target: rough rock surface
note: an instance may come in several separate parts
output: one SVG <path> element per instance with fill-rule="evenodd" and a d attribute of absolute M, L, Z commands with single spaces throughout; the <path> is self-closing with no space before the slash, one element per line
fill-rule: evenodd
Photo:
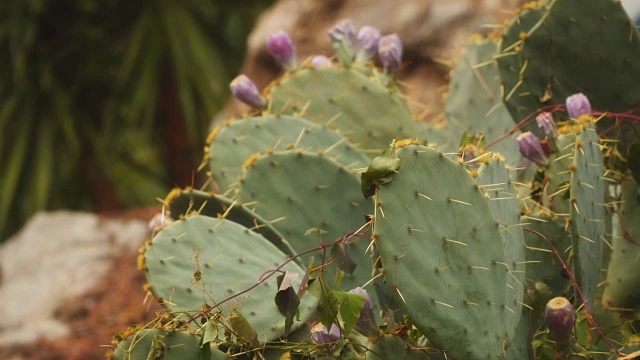
<path fill-rule="evenodd" d="M 441 63 L 455 56 L 466 40 L 473 33 L 489 31 L 488 25 L 502 23 L 522 1 L 517 0 L 301 0 L 280 0 L 267 12 L 260 17 L 248 40 L 248 52 L 242 69 L 261 89 L 282 72 L 268 54 L 265 43 L 268 34 L 280 29 L 287 31 L 292 36 L 297 48 L 299 61 L 317 53 L 332 54 L 326 33 L 327 29 L 340 19 L 351 18 L 357 26 L 370 25 L 378 27 L 384 34 L 397 32 L 405 45 L 404 63 L 400 79 L 409 84 L 404 90 L 412 100 L 410 104 L 414 113 L 422 119 L 429 121 L 439 117 L 442 112 L 442 93 L 446 87 L 449 68 Z M 248 107 L 234 100 L 228 106 L 223 116 L 236 116 L 248 111 Z"/>
<path fill-rule="evenodd" d="M 110 219 L 91 214 L 67 212 L 39 213 L 17 234 L 0 247 L 0 298 L 2 302 L 0 309 L 0 349 L 40 341 L 46 342 L 70 336 L 77 336 L 79 332 L 87 331 L 86 325 L 71 325 L 79 318 L 87 317 L 112 291 L 128 301 L 136 300 L 138 304 L 125 302 L 121 308 L 103 311 L 104 319 L 93 319 L 96 324 L 88 325 L 95 327 L 99 324 L 113 323 L 119 315 L 110 312 L 127 311 L 126 307 L 147 307 L 142 304 L 144 296 L 141 286 L 144 276 L 139 272 L 135 273 L 135 260 L 137 249 L 149 235 L 147 222 L 140 220 Z M 110 343 L 109 336 L 92 345 L 95 353 L 104 353 L 98 345 Z M 109 328 L 113 335 L 127 327 L 130 323 Z M 141 321 L 135 317 L 125 319 L 129 321 Z M 108 315 L 116 317 L 109 321 Z M 70 348 L 64 352 L 69 355 Z"/>

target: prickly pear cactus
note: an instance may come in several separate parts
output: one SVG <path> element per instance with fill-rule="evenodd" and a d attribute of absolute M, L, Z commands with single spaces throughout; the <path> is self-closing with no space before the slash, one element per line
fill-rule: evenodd
<path fill-rule="evenodd" d="M 621 185 L 621 204 L 614 229 L 613 246 L 607 276 L 607 282 L 602 301 L 606 307 L 624 309 L 635 309 L 640 303 L 640 273 L 637 271 L 640 263 L 640 187 L 630 176 Z"/>
<path fill-rule="evenodd" d="M 152 293 L 165 308 L 171 309 L 175 316 L 185 320 L 184 312 L 206 308 L 256 283 L 266 271 L 277 267 L 289 258 L 264 238 L 240 225 L 225 219 L 219 219 L 196 215 L 173 223 L 161 230 L 145 248 L 143 254 L 144 258 L 143 267 Z M 276 339 L 284 335 L 284 318 L 278 312 L 272 296 L 277 292 L 276 280 L 275 276 L 263 282 L 250 293 L 222 306 L 222 310 L 226 312 L 231 308 L 243 312 L 248 322 L 252 325 L 261 341 Z M 294 328 L 301 326 L 314 312 L 317 302 L 310 297 L 304 297 L 299 307 L 301 322 L 295 322 Z M 305 270 L 293 262 L 289 262 L 281 270 L 304 274 Z"/>
<path fill-rule="evenodd" d="M 213 178 L 224 192 L 232 185 L 236 184 L 243 171 L 243 163 L 254 154 L 263 152 L 281 151 L 293 148 L 309 152 L 321 152 L 326 156 L 333 158 L 342 165 L 348 165 L 354 168 L 361 168 L 366 166 L 369 160 L 348 141 L 342 136 L 326 127 L 311 122 L 301 117 L 267 115 L 256 117 L 246 118 L 231 122 L 222 127 L 214 129 L 209 139 L 208 152 L 209 162 Z"/>
<path fill-rule="evenodd" d="M 373 77 L 368 77 L 360 71 L 350 68 L 327 67 L 321 68 L 301 69 L 287 75 L 269 88 L 268 92 L 270 112 L 277 114 L 290 114 L 302 116 L 316 123 L 323 124 L 340 133 L 371 157 L 375 156 L 395 137 L 408 137 L 415 136 L 415 128 L 413 118 L 402 94 Z"/>
<path fill-rule="evenodd" d="M 569 190 L 571 177 L 571 168 L 573 164 L 573 151 L 576 138 L 573 125 L 559 130 L 565 132 L 559 135 L 556 140 L 558 152 L 552 155 L 550 160 L 550 164 L 546 172 L 547 177 L 545 185 L 543 189 L 544 193 L 542 201 L 545 206 L 563 218 L 567 218 L 570 214 L 570 209 L 571 205 L 569 200 L 570 194 Z"/>
<path fill-rule="evenodd" d="M 600 145 L 594 124 L 591 120 L 586 120 L 580 124 L 580 132 L 576 136 L 570 186 L 572 248 L 575 256 L 574 263 L 574 268 L 576 279 L 589 303 L 594 303 L 596 291 L 602 265 L 602 259 L 605 231 L 605 225 L 603 220 L 605 216 L 605 200 L 604 191 L 605 187 L 604 172 L 604 167 Z"/>
<path fill-rule="evenodd" d="M 493 57 L 498 53 L 497 41 L 493 39 L 473 38 L 470 43 L 466 46 L 463 54 L 452 71 L 451 81 L 446 103 L 447 123 L 447 129 L 452 139 L 455 143 L 455 151 L 463 132 L 472 133 L 476 131 L 483 133 L 486 141 L 490 142 L 507 133 L 515 125 L 510 114 L 502 101 L 500 90 L 500 78 L 497 64 Z M 508 163 L 515 166 L 520 160 L 516 138 L 520 132 L 516 131 L 506 139 L 495 144 L 492 149 L 508 156 Z"/>
<path fill-rule="evenodd" d="M 389 359 L 410 360 L 425 360 L 430 359 L 429 355 L 423 350 L 415 349 L 411 349 L 409 344 L 399 337 L 391 335 L 385 335 L 376 339 L 369 347 L 369 349 L 366 353 L 366 360 L 385 360 Z"/>
<path fill-rule="evenodd" d="M 506 255 L 500 235 L 500 226 L 493 216 L 484 194 L 461 164 L 454 162 L 436 149 L 417 145 L 396 148 L 395 155 L 399 158 L 400 168 L 388 183 L 379 186 L 376 193 L 375 244 L 381 256 L 387 282 L 401 307 L 409 316 L 416 327 L 424 333 L 435 346 L 444 349 L 450 358 L 469 359 L 502 358 L 504 344 L 510 340 L 506 334 L 512 334 L 519 315 L 510 307 L 515 307 L 507 277 Z"/>

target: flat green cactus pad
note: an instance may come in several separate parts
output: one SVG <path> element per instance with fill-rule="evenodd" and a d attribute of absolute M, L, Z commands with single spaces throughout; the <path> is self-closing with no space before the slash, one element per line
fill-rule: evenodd
<path fill-rule="evenodd" d="M 504 344 L 510 340 L 506 335 L 513 332 L 510 317 L 517 318 L 521 315 L 512 310 L 512 289 L 508 287 L 506 256 L 500 234 L 501 228 L 495 218 L 485 196 L 462 164 L 454 162 L 436 149 L 417 145 L 409 145 L 395 150 L 401 162 L 399 172 L 388 182 L 377 189 L 377 213 L 375 219 L 375 242 L 381 257 L 387 282 L 394 294 L 398 303 L 416 325 L 436 347 L 445 350 L 449 357 L 457 359 L 502 359 Z"/>
<path fill-rule="evenodd" d="M 603 296 L 603 302 L 607 307 L 634 309 L 640 304 L 640 261 L 640 187 L 632 178 L 628 178 L 622 184 L 621 198 L 622 202 L 614 229 L 613 246 L 607 277 L 607 284 Z"/>
<path fill-rule="evenodd" d="M 366 76 L 358 70 L 335 67 L 336 68 L 302 69 L 285 76 L 280 82 L 273 85 L 269 91 L 269 108 L 272 113 L 298 114 L 316 123 L 323 124 L 339 132 L 371 157 L 376 156 L 395 137 L 403 138 L 415 136 L 415 128 L 413 119 L 404 97 L 394 89 L 385 86 L 374 78 Z"/>
<path fill-rule="evenodd" d="M 587 7 L 583 0 L 554 0 L 541 22 L 529 31 L 519 54 L 520 64 L 527 64 L 524 74 L 524 79 L 531 94 L 540 99 L 551 96 L 555 103 L 563 104 L 567 96 L 581 91 L 588 96 L 594 108 L 604 111 L 623 112 L 640 106 L 640 64 L 636 59 L 640 58 L 640 39 L 634 23 L 628 16 L 620 1 L 610 0 L 590 0 Z"/>
<path fill-rule="evenodd" d="M 575 255 L 574 264 L 574 270 L 577 281 L 590 305 L 594 302 L 602 264 L 602 259 L 605 231 L 605 224 L 603 220 L 605 216 L 605 189 L 604 168 L 598 136 L 592 121 L 580 125 L 582 130 L 576 136 L 573 159 L 574 167 L 571 173 L 570 191 L 571 213 L 571 226 L 572 248 Z"/>
<path fill-rule="evenodd" d="M 292 256 L 297 254 L 282 235 L 266 220 L 248 208 L 223 196 L 207 192 L 191 189 L 182 189 L 176 188 L 165 198 L 165 203 L 169 209 L 169 215 L 177 219 L 195 215 L 202 215 L 217 218 L 224 218 L 237 223 L 263 236 L 277 247 L 281 251 L 288 255 Z"/>
<path fill-rule="evenodd" d="M 523 67 L 519 60 L 518 56 L 522 43 L 522 34 L 526 33 L 538 23 L 542 18 L 547 10 L 542 6 L 524 9 L 512 20 L 504 31 L 503 35 L 499 42 L 499 56 L 496 57 L 500 76 L 502 80 L 502 94 L 503 100 L 511 115 L 514 121 L 518 123 L 543 106 L 543 103 L 540 98 L 533 96 L 529 93 L 528 84 L 523 80 L 522 75 Z M 537 126 L 528 126 L 527 130 L 538 132 Z"/>
<path fill-rule="evenodd" d="M 267 115 L 258 117 L 247 118 L 232 122 L 214 131 L 215 136 L 209 144 L 209 162 L 213 177 L 223 191 L 227 190 L 232 184 L 237 183 L 238 177 L 242 175 L 244 162 L 257 152 L 280 151 L 294 148 L 305 151 L 312 152 L 320 151 L 333 158 L 342 165 L 350 165 L 357 169 L 368 165 L 368 158 L 359 151 L 348 141 L 344 137 L 328 128 L 299 117 Z"/>
<path fill-rule="evenodd" d="M 569 191 L 571 176 L 571 167 L 573 163 L 573 153 L 576 136 L 571 128 L 571 132 L 559 135 L 556 140 L 556 143 L 559 151 L 551 156 L 549 166 L 546 172 L 547 176 L 542 199 L 543 204 L 555 213 L 560 215 L 565 218 L 569 216 L 570 212 Z"/>
<path fill-rule="evenodd" d="M 483 132 L 487 144 L 505 134 L 514 127 L 514 123 L 509 112 L 502 101 L 500 89 L 500 79 L 497 63 L 494 58 L 498 51 L 496 40 L 488 39 L 481 39 L 470 43 L 465 48 L 464 53 L 453 70 L 446 106 L 447 120 L 447 128 L 453 141 L 458 142 L 464 132 L 471 134 L 475 131 Z M 517 165 L 521 158 L 515 137 L 521 132 L 517 131 L 494 145 L 490 150 L 500 152 L 508 157 L 509 164 Z"/>
<path fill-rule="evenodd" d="M 422 360 L 433 359 L 423 350 L 411 349 L 410 345 L 399 336 L 389 335 L 385 335 L 376 339 L 369 347 L 369 351 L 366 352 L 366 360 L 386 360 L 390 359 L 407 360 Z"/>
<path fill-rule="evenodd" d="M 173 223 L 159 232 L 144 252 L 147 280 L 155 297 L 166 307 L 175 312 L 198 311 L 254 285 L 266 271 L 276 268 L 289 258 L 272 244 L 261 236 L 232 221 L 197 215 Z M 242 312 L 257 333 L 260 341 L 277 339 L 284 334 L 284 317 L 280 315 L 275 305 L 274 298 L 277 291 L 276 277 L 274 276 L 251 291 L 223 305 L 222 309 L 227 315 L 230 307 Z M 294 322 L 294 328 L 301 326 L 315 312 L 316 304 L 314 297 L 302 297 L 300 306 L 301 322 Z M 293 261 L 282 268 L 282 270 L 299 273 L 301 278 L 305 271 Z"/>
<path fill-rule="evenodd" d="M 500 235 L 505 250 L 507 267 L 510 276 L 507 277 L 507 283 L 510 290 L 507 295 L 510 308 L 517 314 L 521 313 L 524 291 L 526 266 L 525 258 L 524 235 L 520 220 L 520 204 L 517 192 L 511 180 L 510 170 L 500 155 L 492 154 L 488 162 L 482 163 L 478 170 L 476 180 L 477 185 L 482 189 L 488 199 L 493 214 L 500 227 Z M 510 316 L 505 319 L 512 323 L 506 327 L 514 332 L 520 316 Z M 514 333 L 509 333 L 507 337 L 512 338 Z"/>
<path fill-rule="evenodd" d="M 370 212 L 370 201 L 363 198 L 360 192 L 358 177 L 352 170 L 347 169 L 328 157 L 313 153 L 290 150 L 261 156 L 248 168 L 243 178 L 237 200 L 252 207 L 256 213 L 271 221 L 273 226 L 282 233 L 298 253 L 319 246 L 319 236 L 325 244 L 342 237 L 347 233 L 358 229 L 365 224 L 365 215 Z M 372 263 L 366 251 L 368 243 L 365 239 L 349 247 L 349 254 L 358 265 L 353 274 L 344 274 L 340 289 L 349 290 L 366 283 L 372 278 Z M 303 263 L 308 263 L 309 256 L 315 256 L 315 266 L 321 265 L 322 253 L 318 252 L 302 258 Z M 334 265 L 326 268 L 326 278 L 333 282 L 335 270 Z M 313 233 L 305 235 L 306 231 L 313 228 L 320 229 L 327 232 L 320 235 Z M 370 295 L 375 298 L 373 290 Z"/>

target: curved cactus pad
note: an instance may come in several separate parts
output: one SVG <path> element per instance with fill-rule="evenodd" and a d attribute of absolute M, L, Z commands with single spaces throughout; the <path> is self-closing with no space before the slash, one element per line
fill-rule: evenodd
<path fill-rule="evenodd" d="M 573 159 L 574 166 L 571 175 L 570 189 L 571 215 L 571 228 L 572 248 L 575 254 L 574 268 L 577 281 L 590 305 L 594 302 L 602 264 L 603 248 L 605 236 L 605 224 L 602 220 L 605 216 L 605 186 L 603 161 L 598 136 L 593 123 L 589 121 L 580 125 L 581 131 L 576 136 Z"/>
<path fill-rule="evenodd" d="M 370 211 L 370 201 L 363 199 L 360 193 L 358 178 L 353 172 L 324 156 L 296 151 L 285 151 L 264 155 L 257 159 L 247 170 L 241 184 L 238 200 L 253 207 L 255 212 L 272 221 L 272 225 L 284 235 L 295 250 L 301 252 L 317 246 L 319 242 L 317 234 L 304 235 L 311 227 L 327 231 L 320 236 L 326 244 L 344 236 L 348 232 L 358 230 L 364 223 L 364 215 Z M 369 255 L 365 251 L 369 242 L 361 241 L 349 247 L 349 254 L 358 265 L 352 274 L 345 274 L 340 287 L 347 290 L 362 286 L 371 279 L 372 265 Z M 333 280 L 334 266 L 326 267 L 327 279 Z M 309 254 L 315 258 L 315 266 L 320 265 L 321 254 Z M 303 256 L 303 263 L 308 263 Z"/>
<path fill-rule="evenodd" d="M 318 69 L 302 69 L 290 74 L 272 87 L 269 93 L 270 109 L 273 113 L 298 114 L 316 123 L 323 124 L 339 132 L 372 157 L 387 146 L 394 137 L 408 137 L 415 136 L 415 128 L 412 116 L 405 100 L 400 93 L 390 89 L 373 78 L 367 77 L 359 70 L 340 68 L 320 68 Z"/>
<path fill-rule="evenodd" d="M 506 334 L 512 334 L 517 321 L 508 319 L 521 316 L 513 310 L 513 289 L 508 287 L 506 256 L 500 234 L 500 226 L 495 219 L 483 193 L 462 164 L 456 163 L 434 148 L 412 145 L 395 150 L 401 161 L 400 168 L 391 181 L 379 187 L 377 193 L 378 209 L 375 221 L 375 243 L 381 256 L 387 283 L 392 289 L 397 301 L 414 323 L 435 346 L 444 349 L 449 357 L 459 359 L 502 359 L 504 344 L 510 340 Z"/>
<path fill-rule="evenodd" d="M 468 44 L 465 48 L 464 53 L 453 70 L 446 106 L 447 118 L 447 126 L 453 140 L 457 142 L 465 131 L 471 135 L 476 131 L 482 133 L 488 143 L 508 133 L 514 125 L 512 117 L 502 101 L 500 90 L 500 78 L 497 64 L 494 58 L 498 51 L 496 39 L 479 39 Z M 516 131 L 508 137 L 495 144 L 492 149 L 508 156 L 510 165 L 518 164 L 521 158 L 516 140 L 521 131 Z"/>
<path fill-rule="evenodd" d="M 266 271 L 274 269 L 289 258 L 263 237 L 231 221 L 196 215 L 173 223 L 159 232 L 144 251 L 147 278 L 153 293 L 164 306 L 174 311 L 198 311 L 254 285 Z M 277 291 L 276 277 L 273 276 L 255 289 L 226 303 L 221 307 L 226 314 L 230 307 L 242 312 L 256 331 L 260 340 L 276 339 L 284 333 L 284 318 L 279 313 L 274 302 L 274 297 Z M 296 322 L 293 327 L 298 327 L 306 321 L 316 308 L 316 302 L 310 297 L 302 297 L 300 306 L 301 322 Z M 281 270 L 305 274 L 304 270 L 292 261 Z"/>
<path fill-rule="evenodd" d="M 529 31 L 519 54 L 520 64 L 527 64 L 523 78 L 532 95 L 542 99 L 551 96 L 554 102 L 562 104 L 569 95 L 583 91 L 589 98 L 594 109 L 621 112 L 640 106 L 640 84 L 637 80 L 640 76 L 640 62 L 633 60 L 640 58 L 640 37 L 633 21 L 629 18 L 620 1 L 612 0 L 592 0 L 587 7 L 583 0 L 556 0 L 551 3 L 546 14 L 539 23 Z"/>
<path fill-rule="evenodd" d="M 193 215 L 201 215 L 218 218 L 223 218 L 230 220 L 250 229 L 263 236 L 272 243 L 280 250 L 286 254 L 292 256 L 296 254 L 295 252 L 284 238 L 269 222 L 246 207 L 223 196 L 207 192 L 191 189 L 183 189 L 175 188 L 167 197 L 164 203 L 169 209 L 169 215 L 177 219 L 179 219 Z"/>
<path fill-rule="evenodd" d="M 618 218 L 618 222 L 614 228 L 613 247 L 607 275 L 607 284 L 603 296 L 603 303 L 607 306 L 615 308 L 636 308 L 640 302 L 640 273 L 638 269 L 640 261 L 640 186 L 631 178 L 627 178 L 622 184 L 622 202 Z"/>
<path fill-rule="evenodd" d="M 114 360 L 146 360 L 151 359 L 176 360 L 223 360 L 228 359 L 227 355 L 223 352 L 215 348 L 201 348 L 200 344 L 201 340 L 201 336 L 195 335 L 185 331 L 172 331 L 160 329 L 142 329 L 119 342 L 115 351 Z"/>
<path fill-rule="evenodd" d="M 328 128 L 299 117 L 287 116 L 266 115 L 266 116 L 247 118 L 232 122 L 214 131 L 215 137 L 210 137 L 209 150 L 209 162 L 213 177 L 221 189 L 225 190 L 232 184 L 237 182 L 239 176 L 243 174 L 243 163 L 254 154 L 259 152 L 278 151 L 294 148 L 309 152 L 323 152 L 326 156 L 331 157 L 343 165 L 350 165 L 356 168 L 365 167 L 368 162 L 368 158 L 358 150 L 348 141 L 344 137 Z"/>

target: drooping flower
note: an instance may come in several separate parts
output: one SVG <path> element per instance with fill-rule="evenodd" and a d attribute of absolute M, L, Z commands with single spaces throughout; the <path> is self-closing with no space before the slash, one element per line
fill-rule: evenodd
<path fill-rule="evenodd" d="M 312 327 L 311 332 L 312 339 L 319 344 L 324 344 L 336 341 L 340 339 L 340 329 L 336 324 L 332 324 L 330 331 L 328 331 L 326 327 L 320 323 L 318 323 Z"/>
<path fill-rule="evenodd" d="M 370 60 L 378 53 L 379 40 L 381 36 L 380 30 L 374 27 L 368 26 L 363 26 L 358 32 L 356 37 L 355 48 L 355 57 L 356 61 L 365 62 Z"/>
<path fill-rule="evenodd" d="M 541 145 L 538 139 L 533 133 L 529 132 L 521 133 L 517 138 L 520 154 L 521 152 L 522 156 L 532 161 L 541 166 L 545 166 L 548 165 L 548 160 L 545 155 Z"/>
<path fill-rule="evenodd" d="M 566 109 L 570 117 L 577 120 L 580 116 L 585 115 L 591 115 L 591 106 L 589 101 L 587 97 L 582 93 L 578 93 L 567 97 L 566 102 Z"/>
<path fill-rule="evenodd" d="M 317 55 L 312 58 L 311 62 L 311 66 L 315 68 L 330 67 L 334 66 L 333 65 L 332 61 L 327 57 L 323 55 Z"/>
<path fill-rule="evenodd" d="M 398 68 L 402 61 L 403 47 L 401 40 L 397 34 L 392 34 L 381 37 L 379 41 L 378 54 L 383 67 L 389 71 L 392 71 Z"/>
<path fill-rule="evenodd" d="M 230 87 L 231 91 L 236 98 L 251 106 L 258 108 L 262 108 L 266 104 L 265 100 L 260 93 L 252 80 L 243 74 L 241 74 L 232 80 Z"/>
<path fill-rule="evenodd" d="M 297 59 L 296 50 L 292 40 L 288 33 L 282 30 L 278 30 L 267 37 L 267 47 L 268 51 L 271 55 L 281 66 L 287 70 L 294 70 L 297 65 Z"/>
<path fill-rule="evenodd" d="M 380 331 L 375 319 L 375 315 L 373 309 L 373 305 L 370 297 L 367 291 L 363 288 L 357 287 L 357 288 L 350 290 L 349 293 L 364 295 L 364 306 L 361 311 L 360 316 L 356 325 L 355 324 L 356 329 L 362 333 L 367 336 L 375 336 L 379 335 Z"/>
<path fill-rule="evenodd" d="M 354 48 L 356 36 L 356 27 L 350 19 L 339 20 L 328 32 L 328 35 L 330 42 L 336 53 L 337 59 L 345 66 L 350 66 L 353 60 L 354 54 Z"/>
<path fill-rule="evenodd" d="M 538 126 L 547 139 L 550 138 L 555 138 L 558 136 L 557 127 L 552 115 L 550 112 L 543 112 L 536 117 L 536 121 Z"/>

